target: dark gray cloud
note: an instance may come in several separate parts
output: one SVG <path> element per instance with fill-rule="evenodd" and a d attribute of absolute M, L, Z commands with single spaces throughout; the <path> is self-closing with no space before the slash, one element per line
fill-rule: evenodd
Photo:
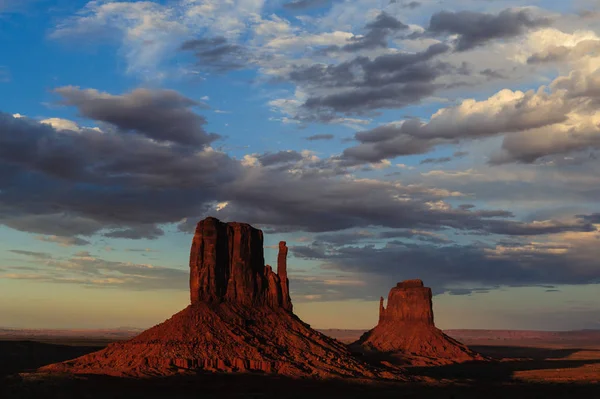
<path fill-rule="evenodd" d="M 315 65 L 296 69 L 290 73 L 289 79 L 298 84 L 306 85 L 316 89 L 331 88 L 336 89 L 332 94 L 313 95 L 306 100 L 304 107 L 310 115 L 315 112 L 329 113 L 338 112 L 349 114 L 359 114 L 365 111 L 381 108 L 399 108 L 419 101 L 423 98 L 429 96 L 442 86 L 433 82 L 439 76 L 452 72 L 456 69 L 447 63 L 431 61 L 436 57 L 447 52 L 450 48 L 446 45 L 438 43 L 431 46 L 424 51 L 415 53 L 399 53 L 382 55 L 372 59 L 360 56 L 352 60 L 336 65 Z"/>
<path fill-rule="evenodd" d="M 309 141 L 326 140 L 331 140 L 335 137 L 334 136 L 333 134 L 318 134 L 310 136 L 304 138 Z"/>
<path fill-rule="evenodd" d="M 365 25 L 365 28 L 369 30 L 382 30 L 386 29 L 394 31 L 407 29 L 408 25 L 404 24 L 394 17 L 383 11 L 377 16 L 375 20 Z"/>
<path fill-rule="evenodd" d="M 313 243 L 313 246 L 320 244 L 332 244 L 337 246 L 355 244 L 359 242 L 371 241 L 377 238 L 376 235 L 368 231 L 355 231 L 353 232 L 343 232 L 324 234 L 317 235 Z"/>
<path fill-rule="evenodd" d="M 441 157 L 437 158 L 427 158 L 421 161 L 420 164 L 437 164 L 450 162 L 453 158 L 451 157 Z"/>
<path fill-rule="evenodd" d="M 593 213 L 595 214 L 583 215 L 579 215 L 576 217 L 580 218 L 589 223 L 598 224 L 600 224 L 600 213 Z"/>
<path fill-rule="evenodd" d="M 104 234 L 105 237 L 114 238 L 137 239 L 156 239 L 164 235 L 164 231 L 160 228 L 154 225 L 142 225 L 120 230 L 115 230 Z"/>
<path fill-rule="evenodd" d="M 596 156 L 592 150 L 600 148 L 600 138 L 597 125 L 588 122 L 588 124 L 570 128 L 568 135 L 564 134 L 561 125 L 555 129 L 551 126 L 546 129 L 535 133 L 529 132 L 521 132 L 505 136 L 500 150 L 492 154 L 488 163 L 498 165 L 510 163 L 516 163 L 529 164 L 538 162 L 565 166 L 582 164 L 595 161 Z"/>
<path fill-rule="evenodd" d="M 58 131 L 50 126 L 25 118 L 16 118 L 6 114 L 0 114 L 0 209 L 0 223 L 19 230 L 59 237 L 89 236 L 104 229 L 125 229 L 149 223 L 173 223 L 189 215 L 202 213 L 214 198 L 219 185 L 237 177 L 243 168 L 239 163 L 222 153 L 208 149 L 197 150 L 154 142 L 136 132 L 83 130 L 79 132 L 71 131 Z M 153 119 L 154 115 L 144 114 L 138 117 Z"/>
<path fill-rule="evenodd" d="M 447 244 L 453 242 L 445 237 L 439 234 L 434 233 L 425 231 L 407 230 L 394 230 L 392 231 L 385 231 L 378 234 L 378 237 L 384 239 L 397 238 L 401 238 L 414 239 L 419 241 L 432 243 L 437 244 Z"/>
<path fill-rule="evenodd" d="M 481 74 L 480 75 L 484 76 L 490 80 L 495 79 L 507 79 L 508 77 L 507 75 L 498 70 L 490 69 L 491 68 L 487 68 L 479 72 Z"/>
<path fill-rule="evenodd" d="M 474 244 L 463 245 L 399 244 L 392 243 L 380 248 L 373 245 L 335 247 L 324 251 L 312 246 L 297 246 L 292 249 L 294 256 L 320 260 L 324 270 L 356 274 L 358 278 L 369 282 L 366 292 L 349 289 L 343 292 L 346 298 L 356 298 L 360 295 L 376 296 L 389 290 L 390 281 L 400 281 L 412 278 L 421 278 L 438 294 L 443 292 L 467 294 L 474 291 L 483 291 L 500 286 L 537 286 L 551 284 L 591 284 L 600 282 L 600 271 L 592 251 L 582 256 L 574 252 L 562 251 L 564 247 L 556 248 L 562 250 L 557 253 L 551 245 L 541 248 L 523 246 L 504 252 L 493 245 Z"/>
<path fill-rule="evenodd" d="M 484 13 L 468 11 L 451 12 L 442 11 L 432 15 L 427 33 L 458 35 L 456 43 L 456 51 L 462 51 L 469 50 L 495 39 L 499 39 L 515 37 L 524 33 L 529 29 L 550 25 L 551 19 L 533 16 L 527 9 L 506 9 L 495 15 Z"/>
<path fill-rule="evenodd" d="M 396 32 L 408 29 L 408 26 L 384 11 L 379 14 L 375 20 L 365 25 L 365 34 L 361 36 L 356 36 L 349 39 L 349 43 L 343 46 L 331 46 L 321 51 L 326 53 L 336 51 L 356 52 L 364 50 L 369 50 L 379 48 L 388 48 L 388 37 Z"/>
<path fill-rule="evenodd" d="M 321 7 L 329 4 L 334 0 L 297 0 L 282 4 L 283 7 L 291 10 L 304 10 L 316 7 Z"/>
<path fill-rule="evenodd" d="M 69 86 L 56 89 L 55 92 L 62 96 L 64 104 L 77 107 L 81 115 L 88 118 L 107 123 L 123 131 L 130 131 L 163 142 L 169 142 L 185 145 L 204 146 L 220 137 L 215 134 L 209 134 L 202 128 L 206 122 L 205 118 L 193 112 L 191 108 L 202 104 L 185 97 L 172 90 L 160 90 L 138 89 L 123 95 L 112 95 L 91 89 L 83 90 L 78 87 Z"/>
<path fill-rule="evenodd" d="M 247 68 L 249 60 L 249 55 L 245 49 L 240 45 L 229 43 L 227 39 L 223 37 L 215 37 L 211 38 L 203 38 L 190 40 L 183 43 L 180 48 L 183 51 L 192 51 L 198 60 L 198 66 L 213 70 L 220 72 L 225 72 L 233 70 Z"/>
<path fill-rule="evenodd" d="M 23 250 L 9 250 L 9 252 L 10 252 L 21 255 L 32 257 L 38 259 L 50 259 L 53 257 L 49 254 L 44 252 L 39 252 Z"/>
<path fill-rule="evenodd" d="M 242 220 L 278 231 L 297 231 L 328 232 L 345 229 L 378 227 L 439 230 L 445 228 L 493 234 L 519 235 L 550 234 L 565 231 L 584 231 L 584 224 L 525 224 L 504 219 L 513 217 L 511 213 L 503 210 L 475 210 L 439 205 L 439 201 L 458 194 L 451 191 L 412 185 L 406 186 L 393 182 L 365 180 L 352 177 L 339 160 L 331 159 L 301 162 L 294 169 L 244 165 L 239 161 L 208 147 L 201 149 L 158 143 L 137 130 L 109 129 L 103 132 L 87 129 L 57 131 L 52 126 L 0 113 L 0 223 L 19 230 L 62 237 L 90 236 L 96 233 L 128 238 L 155 237 L 161 234 L 160 225 L 187 219 L 191 225 L 211 213 L 225 220 Z M 257 156 L 265 164 L 272 165 L 301 159 L 294 151 Z M 365 142 L 384 140 L 390 132 L 358 133 L 357 138 Z M 216 203 L 227 203 L 226 207 L 216 211 Z M 105 115 L 105 119 L 113 120 L 112 115 Z M 378 204 L 368 208 L 364 204 Z"/>
<path fill-rule="evenodd" d="M 301 154 L 295 151 L 290 150 L 288 151 L 280 151 L 276 153 L 265 153 L 258 157 L 260 163 L 264 166 L 269 166 L 277 164 L 287 163 L 300 161 L 303 158 Z"/>

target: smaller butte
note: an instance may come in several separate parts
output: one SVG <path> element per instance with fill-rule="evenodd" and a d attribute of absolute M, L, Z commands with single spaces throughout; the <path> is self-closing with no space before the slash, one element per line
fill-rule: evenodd
<path fill-rule="evenodd" d="M 440 365 L 473 361 L 481 361 L 486 359 L 463 344 L 448 336 L 435 326 L 432 305 L 432 293 L 430 288 L 424 286 L 422 280 L 408 280 L 399 283 L 389 291 L 387 309 L 384 305 L 384 297 L 380 299 L 379 321 L 376 327 L 362 335 L 360 339 L 351 345 L 354 350 L 370 355 L 385 353 L 391 355 L 398 363 L 412 365 Z"/>

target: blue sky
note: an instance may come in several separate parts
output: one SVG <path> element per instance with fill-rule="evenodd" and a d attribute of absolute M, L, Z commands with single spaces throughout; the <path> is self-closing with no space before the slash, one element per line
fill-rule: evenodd
<path fill-rule="evenodd" d="M 571 329 L 600 327 L 598 243 L 600 236 L 599 180 L 600 114 L 597 109 L 600 80 L 599 13 L 593 2 L 450 1 L 316 0 L 22 1 L 0 0 L 0 223 L 0 325 L 12 327 L 144 327 L 159 322 L 187 303 L 187 265 L 193 225 L 206 216 L 251 223 L 265 230 L 265 260 L 273 264 L 278 240 L 289 241 L 292 297 L 298 314 L 315 327 L 370 328 L 376 321 L 377 299 L 401 279 L 422 278 L 435 292 L 436 319 L 441 328 L 500 328 Z"/>

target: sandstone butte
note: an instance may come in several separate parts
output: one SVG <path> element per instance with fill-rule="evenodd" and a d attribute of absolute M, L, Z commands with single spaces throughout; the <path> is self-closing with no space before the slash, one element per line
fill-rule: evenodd
<path fill-rule="evenodd" d="M 279 243 L 277 274 L 264 261 L 262 231 L 242 223 L 222 223 L 218 219 L 210 217 L 199 222 L 192 242 L 190 260 L 190 281 L 191 305 L 164 322 L 127 341 L 114 343 L 102 350 L 72 360 L 43 367 L 40 372 L 62 372 L 80 374 L 101 374 L 117 376 L 142 377 L 170 375 L 182 372 L 204 371 L 227 372 L 264 372 L 296 377 L 310 376 L 319 378 L 340 377 L 404 379 L 401 375 L 378 370 L 354 358 L 345 345 L 316 331 L 293 314 L 288 282 L 286 259 L 288 249 L 285 242 Z"/>
<path fill-rule="evenodd" d="M 379 316 L 379 321 L 376 327 L 362 335 L 360 339 L 349 347 L 366 354 L 379 354 L 384 353 L 394 357 L 394 363 L 403 363 L 409 365 L 440 365 L 472 361 L 481 361 L 487 359 L 445 334 L 435 326 L 432 304 L 432 290 L 425 286 L 421 280 L 408 280 L 399 283 L 389 291 L 387 303 L 387 309 L 384 305 L 384 298 L 380 297 Z"/>

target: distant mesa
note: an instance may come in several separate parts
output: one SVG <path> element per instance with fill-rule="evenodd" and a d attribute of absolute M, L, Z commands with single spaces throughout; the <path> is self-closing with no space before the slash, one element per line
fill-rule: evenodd
<path fill-rule="evenodd" d="M 454 339 L 448 336 L 435 327 L 432 303 L 432 293 L 430 288 L 424 286 L 422 280 L 408 280 L 399 283 L 389 291 L 387 303 L 387 309 L 384 305 L 384 298 L 380 297 L 379 321 L 376 327 L 362 335 L 360 339 L 351 345 L 353 349 L 368 354 L 379 354 L 383 353 L 392 355 L 398 362 L 411 365 L 439 365 L 457 363 L 468 361 L 485 360 L 485 358 Z"/>
<path fill-rule="evenodd" d="M 403 377 L 379 371 L 354 358 L 345 345 L 314 330 L 292 313 L 293 308 L 290 297 L 286 258 L 288 249 L 284 241 L 279 244 L 277 274 L 264 261 L 262 231 L 243 223 L 224 223 L 211 216 L 198 223 L 192 242 L 190 258 L 190 305 L 164 322 L 127 341 L 114 343 L 102 350 L 73 360 L 44 367 L 38 371 L 95 374 L 137 377 L 157 376 L 196 371 L 241 372 L 262 372 L 301 377 L 356 377 L 360 378 L 391 377 L 399 380 Z"/>

